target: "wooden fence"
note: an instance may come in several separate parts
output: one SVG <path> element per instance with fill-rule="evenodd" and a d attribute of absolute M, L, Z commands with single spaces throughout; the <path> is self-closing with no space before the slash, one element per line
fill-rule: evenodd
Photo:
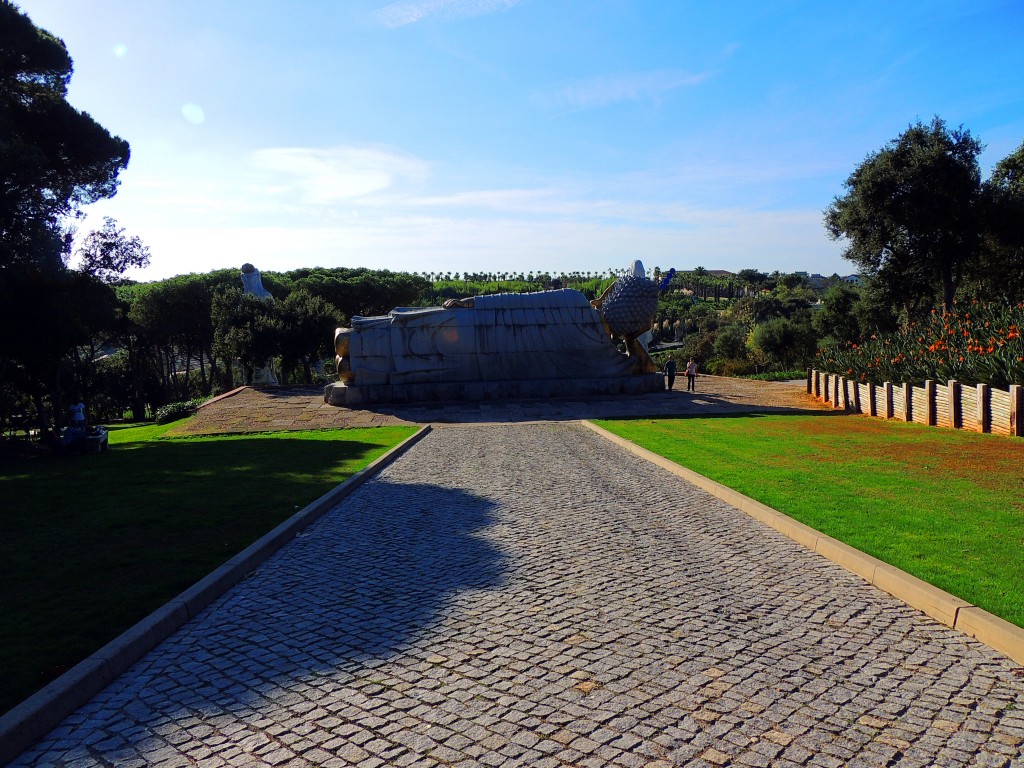
<path fill-rule="evenodd" d="M 985 384 L 975 386 L 963 385 L 956 381 L 949 381 L 945 385 L 926 380 L 922 386 L 905 383 L 895 384 L 887 382 L 882 385 L 863 383 L 813 369 L 807 369 L 807 393 L 836 408 L 883 418 L 934 426 L 1020 437 L 1024 437 L 1024 385 L 1011 385 L 1008 390 L 994 389 Z"/>

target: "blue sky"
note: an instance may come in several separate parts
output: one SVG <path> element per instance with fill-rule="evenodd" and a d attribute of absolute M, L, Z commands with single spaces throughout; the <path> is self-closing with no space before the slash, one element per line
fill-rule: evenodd
<path fill-rule="evenodd" d="M 636 0 L 309 0 L 289 4 L 262 0 L 20 0 L 33 22 L 64 39 L 76 64 L 68 99 L 132 145 L 132 159 L 116 198 L 89 206 L 83 234 L 111 216 L 152 248 L 152 265 L 132 277 L 148 280 L 252 262 L 263 271 L 312 266 L 360 266 L 420 272 L 608 270 L 641 258 L 647 266 L 852 273 L 821 225 L 823 211 L 856 165 L 915 121 L 938 115 L 953 127 L 962 124 L 987 145 L 982 172 L 1024 142 L 1024 3 L 991 1 L 783 2 Z"/>

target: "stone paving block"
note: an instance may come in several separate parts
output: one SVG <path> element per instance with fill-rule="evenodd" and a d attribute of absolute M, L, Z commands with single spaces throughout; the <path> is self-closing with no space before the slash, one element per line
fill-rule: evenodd
<path fill-rule="evenodd" d="M 532 424 L 439 428 L 332 510 L 114 682 L 13 766 L 152 765 L 182 759 L 189 765 L 520 766 L 771 765 L 775 766 L 1020 764 L 1024 759 L 1024 682 L 1011 660 L 928 618 L 727 504 L 573 424 Z"/>

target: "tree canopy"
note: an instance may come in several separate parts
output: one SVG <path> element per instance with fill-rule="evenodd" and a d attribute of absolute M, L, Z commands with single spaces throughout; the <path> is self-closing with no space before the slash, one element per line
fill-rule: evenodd
<path fill-rule="evenodd" d="M 978 292 L 991 300 L 1000 299 L 1010 304 L 1024 303 L 1024 143 L 996 165 L 984 187 L 986 206 L 986 246 L 982 251 L 980 268 L 977 276 Z"/>
<path fill-rule="evenodd" d="M 73 108 L 65 99 L 74 64 L 62 40 L 39 28 L 9 0 L 0 0 L 0 269 L 24 262 L 44 268 L 59 269 L 68 255 L 71 240 L 64 228 L 64 218 L 77 212 L 81 206 L 115 194 L 118 175 L 128 164 L 129 150 L 127 142 L 111 134 L 86 113 Z"/>
<path fill-rule="evenodd" d="M 982 191 L 978 157 L 984 147 L 963 127 L 950 130 L 938 116 L 927 125 L 918 121 L 880 150 L 869 155 L 845 181 L 846 195 L 835 198 L 825 212 L 825 223 L 831 237 L 848 241 L 843 255 L 870 277 L 879 277 L 890 286 L 899 289 L 899 298 L 910 316 L 918 315 L 939 297 L 947 309 L 952 305 L 956 290 L 978 254 L 983 232 Z"/>
<path fill-rule="evenodd" d="M 119 227 L 114 219 L 105 216 L 103 227 L 90 233 L 78 251 L 78 256 L 80 260 L 79 269 L 105 283 L 113 283 L 119 281 L 126 270 L 133 267 L 142 268 L 149 265 L 149 249 L 137 236 L 128 236 L 125 229 Z"/>

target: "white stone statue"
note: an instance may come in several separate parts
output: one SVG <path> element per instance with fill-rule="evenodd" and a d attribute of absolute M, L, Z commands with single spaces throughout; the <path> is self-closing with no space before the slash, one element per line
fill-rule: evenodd
<path fill-rule="evenodd" d="M 269 299 L 273 302 L 273 295 L 263 286 L 261 275 L 258 269 L 250 263 L 244 263 L 241 268 L 243 288 L 243 292 L 261 299 Z"/>
<path fill-rule="evenodd" d="M 250 263 L 244 263 L 241 268 L 241 277 L 243 285 L 243 293 L 262 299 L 268 299 L 273 303 L 273 296 L 263 285 L 259 270 Z M 273 359 L 266 361 L 263 366 L 254 365 L 248 383 L 256 386 L 279 385 L 279 381 L 273 369 Z"/>
<path fill-rule="evenodd" d="M 383 317 L 352 317 L 352 328 L 338 329 L 335 339 L 339 380 L 343 383 L 327 387 L 324 399 L 335 405 L 381 402 L 571 396 L 649 392 L 663 389 L 663 376 L 648 369 L 649 355 L 635 341 L 636 336 L 650 328 L 655 314 L 650 312 L 646 278 L 630 275 L 617 281 L 631 284 L 631 290 L 619 290 L 616 297 L 604 297 L 612 311 L 611 323 L 580 291 L 565 289 L 526 294 L 496 294 L 446 301 L 444 307 L 396 308 Z M 620 353 L 610 334 L 619 333 L 627 342 L 630 355 Z M 626 322 L 625 332 L 613 330 L 622 326 L 619 316 Z"/>

